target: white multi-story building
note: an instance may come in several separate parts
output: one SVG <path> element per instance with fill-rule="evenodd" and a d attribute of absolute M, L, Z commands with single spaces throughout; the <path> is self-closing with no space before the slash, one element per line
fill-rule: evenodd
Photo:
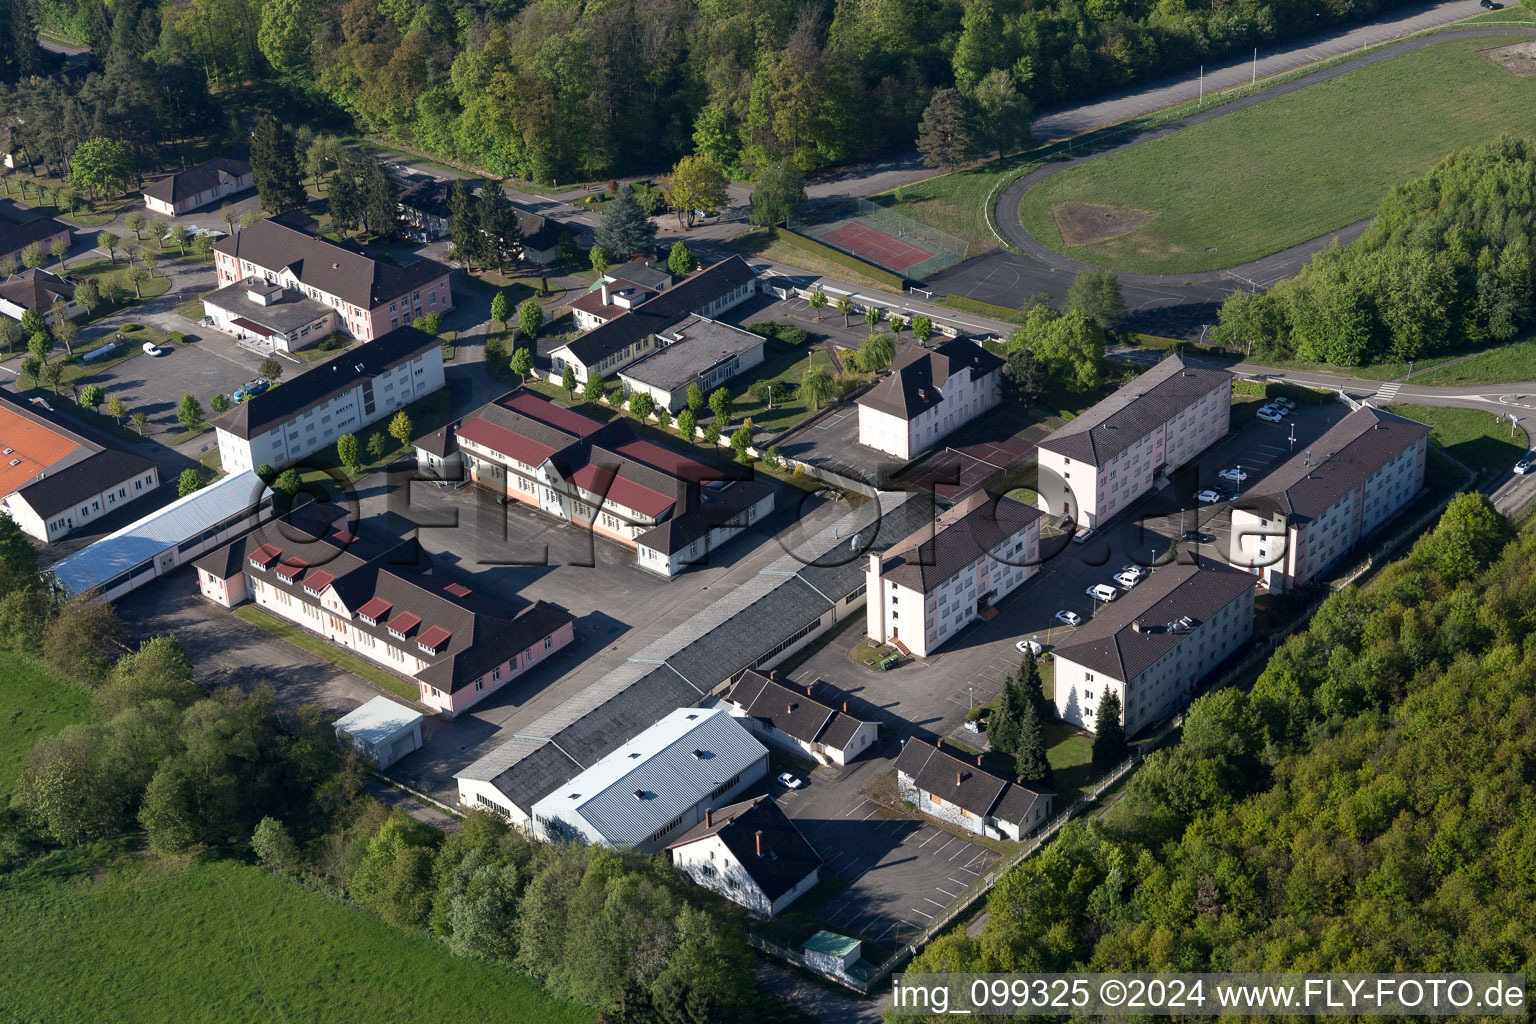
<path fill-rule="evenodd" d="M 279 469 L 333 444 L 343 434 L 357 432 L 444 386 L 441 341 L 422 331 L 405 326 L 231 408 L 214 421 L 224 471 L 231 473 L 266 465 Z"/>
<path fill-rule="evenodd" d="M 1232 375 L 1226 371 L 1189 366 L 1177 355 L 1167 358 L 1038 443 L 1039 497 L 1048 512 L 1074 519 L 1081 528 L 1093 529 L 1154 488 L 1158 479 L 1166 477 L 1228 433 L 1230 426 L 1230 395 Z"/>
<path fill-rule="evenodd" d="M 1155 570 L 1145 581 L 1116 601 L 1099 607 L 1094 618 L 1054 650 L 1054 700 L 1058 715 L 1067 723 L 1093 731 L 1100 702 L 1112 691 L 1119 696 L 1127 736 L 1159 722 L 1185 707 L 1200 680 L 1252 636 L 1255 581 L 1249 573 L 1212 560 L 1204 563 L 1176 563 Z"/>
<path fill-rule="evenodd" d="M 1429 427 L 1367 406 L 1348 415 L 1309 447 L 1299 452 L 1244 494 L 1232 513 L 1230 561 L 1258 572 L 1270 590 L 1278 593 L 1317 578 L 1420 493 L 1424 483 Z"/>
<path fill-rule="evenodd" d="M 1038 531 L 1043 512 L 1012 499 L 978 491 L 942 514 L 935 523 L 924 527 L 886 552 L 869 554 L 866 577 L 869 599 L 866 608 L 868 637 L 875 642 L 897 644 L 919 657 L 927 656 L 975 619 L 990 617 L 990 608 L 1028 579 L 1039 563 Z"/>
<path fill-rule="evenodd" d="M 817 884 L 822 860 L 799 830 L 769 796 L 760 796 L 737 804 L 705 811 L 704 820 L 668 846 L 674 868 L 697 884 L 743 906 L 757 918 L 772 918 Z"/>
<path fill-rule="evenodd" d="M 959 336 L 930 349 L 912 345 L 897 355 L 888 376 L 858 399 L 859 443 L 906 461 L 1001 402 L 1003 360 L 984 349 L 978 342 Z"/>

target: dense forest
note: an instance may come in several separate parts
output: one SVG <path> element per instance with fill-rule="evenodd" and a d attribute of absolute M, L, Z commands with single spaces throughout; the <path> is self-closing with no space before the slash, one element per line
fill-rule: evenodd
<path fill-rule="evenodd" d="M 107 8 L 98 0 L 0 0 L 3 34 L 17 54 L 0 66 L 0 80 L 13 82 L 36 66 L 25 22 L 92 45 L 102 77 L 113 78 L 114 61 L 139 64 L 149 94 L 168 93 L 197 108 L 204 93 L 272 109 L 287 119 L 345 123 L 477 165 L 496 175 L 545 181 L 658 170 L 696 151 L 741 176 L 788 158 L 805 171 L 869 154 L 910 149 L 922 114 L 935 89 L 954 87 L 969 95 L 991 72 L 1004 71 L 1035 107 L 1053 107 L 1141 83 L 1395 6 L 1386 0 L 1232 0 L 920 0 L 547 0 L 542 3 L 373 0 L 123 0 Z M 168 136 L 183 132 L 201 111 L 173 109 L 164 95 L 153 108 Z M 101 84 L 79 87 L 90 110 Z M 117 89 L 136 72 L 117 68 Z M 115 130 L 125 136 L 136 131 L 132 118 Z"/>
<path fill-rule="evenodd" d="M 1084 818 L 1004 878 L 989 900 L 987 925 L 977 938 L 954 931 L 935 942 L 913 964 L 912 971 L 1524 971 L 1536 968 L 1536 773 L 1536 534 L 1510 539 L 1509 527 L 1481 494 L 1455 497 L 1436 529 L 1365 588 L 1348 588 L 1328 598 L 1307 628 L 1277 650 L 1250 692 L 1226 689 L 1199 698 L 1188 714 L 1180 744 L 1150 756 L 1103 824 Z"/>
<path fill-rule="evenodd" d="M 1509 341 L 1535 323 L 1536 277 L 1532 254 L 1536 246 L 1536 225 L 1529 214 L 1536 205 L 1536 146 L 1528 139 L 1506 137 L 1449 156 L 1423 177 L 1395 187 L 1381 205 L 1369 231 L 1353 244 L 1325 249 L 1297 275 L 1260 294 L 1234 293 L 1223 305 L 1214 338 L 1226 344 L 1253 345 L 1253 355 L 1292 357 L 1346 366 L 1388 359 L 1403 361 Z"/>

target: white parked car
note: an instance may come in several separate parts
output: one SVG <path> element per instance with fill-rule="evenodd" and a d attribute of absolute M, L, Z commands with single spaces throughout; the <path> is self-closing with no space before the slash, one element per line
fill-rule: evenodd
<path fill-rule="evenodd" d="M 788 772 L 784 772 L 777 777 L 777 781 L 789 789 L 800 789 L 804 784 L 803 780 Z"/>
<path fill-rule="evenodd" d="M 1107 603 L 1113 601 L 1118 593 L 1114 588 L 1106 584 L 1098 584 L 1086 588 L 1085 593 L 1092 600 L 1096 600 Z"/>
<path fill-rule="evenodd" d="M 1150 569 L 1147 567 L 1129 564 L 1121 567 L 1118 574 L 1128 574 L 1140 579 L 1150 574 Z"/>
<path fill-rule="evenodd" d="M 146 341 L 142 347 L 144 353 L 151 356 L 157 356 L 161 354 L 163 350 L 159 348 L 152 342 Z"/>
<path fill-rule="evenodd" d="M 1219 492 L 1209 489 L 1198 491 L 1195 496 L 1197 501 L 1202 504 L 1216 503 L 1222 500 L 1222 496 Z"/>
<path fill-rule="evenodd" d="M 1524 459 L 1517 463 L 1513 468 L 1513 472 L 1518 475 L 1524 475 L 1532 471 L 1536 466 L 1536 456 L 1532 456 Z"/>
<path fill-rule="evenodd" d="M 1073 612 L 1068 610 L 1061 610 L 1055 613 L 1054 619 L 1068 626 L 1076 626 L 1080 624 L 1081 620 L 1080 616 Z"/>
<path fill-rule="evenodd" d="M 1266 409 L 1261 409 L 1256 413 L 1256 418 L 1265 422 L 1277 424 L 1283 421 L 1284 415 L 1282 411 L 1278 411 Z"/>
<path fill-rule="evenodd" d="M 1080 544 L 1087 542 L 1094 534 L 1094 530 L 1090 528 L 1085 530 L 1080 530 L 1074 534 L 1072 539 L 1073 543 Z"/>
<path fill-rule="evenodd" d="M 1129 573 L 1120 573 L 1114 577 L 1115 581 L 1125 590 L 1132 590 L 1140 581 L 1140 576 Z"/>
<path fill-rule="evenodd" d="M 1234 483 L 1241 483 L 1247 480 L 1247 474 L 1239 468 L 1230 468 L 1221 470 L 1218 475 L 1222 479 Z"/>
<path fill-rule="evenodd" d="M 1043 648 L 1041 644 L 1033 640 L 1025 639 L 1019 641 L 1015 644 L 1016 650 L 1020 653 L 1031 653 L 1038 657 L 1043 653 Z"/>

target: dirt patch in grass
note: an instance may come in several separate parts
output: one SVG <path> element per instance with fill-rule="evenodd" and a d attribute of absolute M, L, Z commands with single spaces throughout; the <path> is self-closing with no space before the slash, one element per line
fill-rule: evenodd
<path fill-rule="evenodd" d="M 1156 212 L 1108 205 L 1082 203 L 1054 204 L 1052 212 L 1057 227 L 1065 243 L 1071 246 L 1094 244 L 1114 239 L 1141 229 L 1157 216 Z"/>
<path fill-rule="evenodd" d="M 1494 63 L 1506 71 L 1518 77 L 1536 77 L 1536 41 L 1529 41 L 1479 51 L 1480 55 Z"/>

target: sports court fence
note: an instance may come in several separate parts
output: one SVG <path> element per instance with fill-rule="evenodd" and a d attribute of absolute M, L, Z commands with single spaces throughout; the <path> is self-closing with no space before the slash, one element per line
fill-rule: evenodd
<path fill-rule="evenodd" d="M 969 244 L 963 240 L 866 199 L 857 198 L 827 206 L 814 207 L 788 224 L 791 229 L 833 248 L 890 270 L 912 280 L 922 280 L 965 260 L 969 254 Z"/>

